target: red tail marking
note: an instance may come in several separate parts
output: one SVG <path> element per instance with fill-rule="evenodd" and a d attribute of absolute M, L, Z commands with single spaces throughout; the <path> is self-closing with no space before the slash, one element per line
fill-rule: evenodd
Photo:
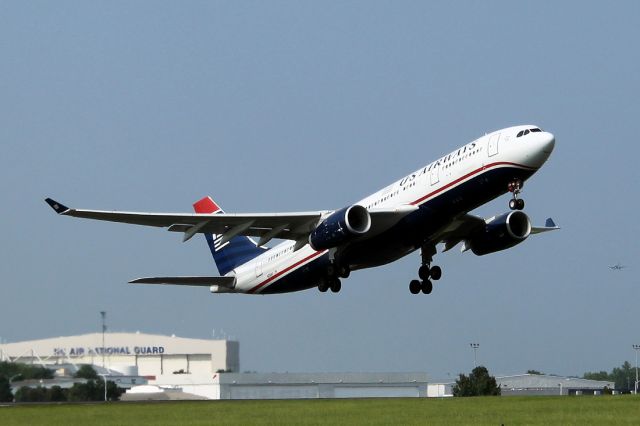
<path fill-rule="evenodd" d="M 193 204 L 194 210 L 197 213 L 204 214 L 208 214 L 217 212 L 221 208 L 209 197 L 205 197 Z"/>

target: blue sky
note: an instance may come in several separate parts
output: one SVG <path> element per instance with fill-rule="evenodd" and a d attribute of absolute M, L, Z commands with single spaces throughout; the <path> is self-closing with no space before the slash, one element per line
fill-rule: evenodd
<path fill-rule="evenodd" d="M 0 193 L 2 200 L 0 338 L 11 341 L 98 331 L 101 310 L 107 310 L 109 329 L 207 338 L 223 332 L 241 341 L 241 369 L 263 371 L 424 371 L 444 380 L 474 367 L 470 342 L 479 342 L 478 361 L 498 375 L 534 369 L 564 375 L 611 368 L 633 358 L 632 343 L 640 343 L 637 331 L 638 282 L 635 276 L 638 256 L 637 123 L 640 111 L 639 3 L 635 2 L 230 2 L 36 2 L 0 1 Z M 149 211 L 191 211 L 191 202 L 209 194 L 229 212 L 261 212 L 342 208 L 486 132 L 529 122 L 556 134 L 556 149 L 546 166 L 525 185 L 526 212 L 539 224 L 552 215 L 563 231 L 532 238 L 511 250 L 483 257 L 451 251 L 435 258 L 445 274 L 430 296 L 414 297 L 407 288 L 419 265 L 418 252 L 381 269 L 354 272 L 338 295 L 310 291 L 278 296 L 211 295 L 202 288 L 132 287 L 125 282 L 138 276 L 208 274 L 217 272 L 204 241 L 195 238 L 182 245 L 180 236 L 162 230 L 57 217 L 42 200 L 49 195 L 73 207 Z M 507 210 L 507 195 L 476 211 L 487 217 Z M 630 268 L 614 273 L 607 266 L 619 261 Z"/>

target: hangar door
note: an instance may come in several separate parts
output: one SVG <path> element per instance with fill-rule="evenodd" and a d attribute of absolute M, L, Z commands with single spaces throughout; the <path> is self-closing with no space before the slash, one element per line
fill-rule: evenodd
<path fill-rule="evenodd" d="M 163 374 L 162 369 L 162 360 L 160 354 L 155 356 L 138 356 L 137 358 L 138 374 L 142 376 L 155 376 Z"/>
<path fill-rule="evenodd" d="M 362 398 L 385 397 L 419 397 L 419 391 L 418 387 L 410 386 L 343 386 L 334 388 L 334 398 Z"/>

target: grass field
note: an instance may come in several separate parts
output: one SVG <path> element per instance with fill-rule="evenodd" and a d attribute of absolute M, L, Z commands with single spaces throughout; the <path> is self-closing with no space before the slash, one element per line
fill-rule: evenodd
<path fill-rule="evenodd" d="M 121 403 L 70 405 L 21 405 L 0 407 L 0 425 L 112 425 L 135 424 L 171 425 L 190 424 L 198 425 L 221 424 L 241 425 L 254 424 L 401 424 L 486 424 L 490 425 L 537 424 L 581 425 L 588 424 L 640 424 L 640 398 L 632 395 L 589 397 L 494 397 L 460 398 L 313 400 L 168 402 L 148 403 Z"/>

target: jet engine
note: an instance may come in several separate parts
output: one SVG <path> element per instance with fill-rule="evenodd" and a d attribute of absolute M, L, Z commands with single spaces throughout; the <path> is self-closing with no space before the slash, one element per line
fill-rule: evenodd
<path fill-rule="evenodd" d="M 531 234 L 531 224 L 529 218 L 524 212 L 518 210 L 512 212 L 506 213 L 496 217 L 488 222 L 482 231 L 474 235 L 468 242 L 468 244 L 475 255 L 479 256 L 503 250 L 514 246 L 524 241 Z"/>
<path fill-rule="evenodd" d="M 365 233 L 370 229 L 371 223 L 371 219 L 368 211 L 365 207 L 358 205 L 352 205 L 336 211 L 329 216 L 320 223 L 309 236 L 309 242 L 312 248 L 317 251 L 336 247 L 348 242 L 354 238 Z"/>

